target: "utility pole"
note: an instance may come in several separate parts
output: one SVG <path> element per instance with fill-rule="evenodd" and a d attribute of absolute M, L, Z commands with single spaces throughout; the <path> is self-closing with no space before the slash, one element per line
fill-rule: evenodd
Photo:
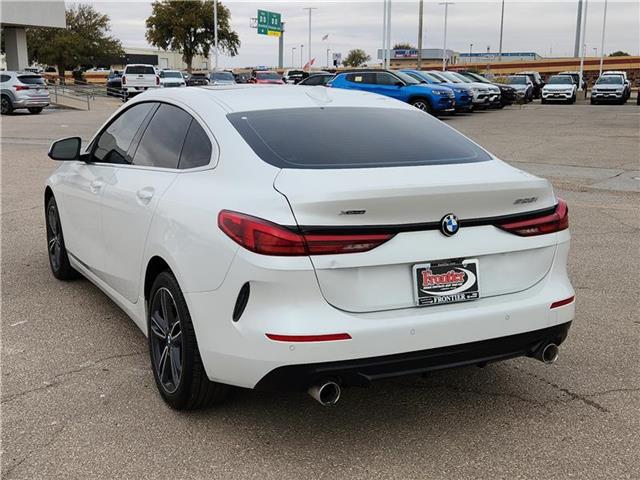
<path fill-rule="evenodd" d="M 382 67 L 386 69 L 386 61 L 388 52 L 387 49 L 387 33 L 386 35 L 387 29 L 387 4 L 388 0 L 383 0 L 383 28 L 382 39 L 383 43 L 382 44 Z"/>
<path fill-rule="evenodd" d="M 505 0 L 502 0 L 501 13 L 500 29 L 499 44 L 498 61 L 502 61 L 503 36 L 504 16 L 504 14 Z"/>
<path fill-rule="evenodd" d="M 214 44 L 215 56 L 214 71 L 218 71 L 218 59 L 219 55 L 218 48 L 218 1 L 214 0 Z"/>
<path fill-rule="evenodd" d="M 311 71 L 311 64 L 312 56 L 311 58 L 312 52 L 311 48 L 312 42 L 312 35 L 311 31 L 312 23 L 312 11 L 318 9 L 315 7 L 305 7 L 307 8 L 303 8 L 303 10 L 308 10 L 309 14 L 308 27 L 308 56 L 309 74 Z"/>
<path fill-rule="evenodd" d="M 583 84 L 582 87 L 585 91 L 586 96 L 586 89 L 583 81 L 584 71 L 584 62 L 586 46 L 585 40 L 586 34 L 586 26 L 588 6 L 588 0 L 584 0 L 584 11 L 582 21 L 581 49 L 580 64 L 579 74 L 580 74 L 579 82 Z"/>
<path fill-rule="evenodd" d="M 423 4 L 423 0 L 419 0 L 419 8 L 418 31 L 418 49 L 416 69 L 420 70 L 421 66 L 422 56 L 423 34 L 423 10 L 424 6 Z"/>
<path fill-rule="evenodd" d="M 302 43 L 300 46 L 300 68 L 302 69 L 304 65 L 303 60 L 303 52 L 304 46 Z"/>
<path fill-rule="evenodd" d="M 600 58 L 599 73 L 601 76 L 603 69 L 604 52 L 605 36 L 606 23 L 607 9 L 607 0 L 605 0 L 604 5 L 603 21 L 602 32 L 600 52 Z"/>
<path fill-rule="evenodd" d="M 386 62 L 385 67 L 386 69 L 390 69 L 391 51 L 391 18 L 392 0 L 387 0 L 387 16 L 386 14 L 387 26 L 386 32 L 387 38 L 386 37 L 387 45 L 387 49 L 388 49 Z"/>
<path fill-rule="evenodd" d="M 438 4 L 445 6 L 444 25 L 443 51 L 442 52 L 442 71 L 446 71 L 447 55 L 446 51 L 447 41 L 447 33 L 448 11 L 448 6 L 454 2 L 445 1 Z"/>
<path fill-rule="evenodd" d="M 295 45 L 293 48 L 292 46 L 291 59 L 291 68 L 294 68 L 294 54 L 296 49 Z"/>
<path fill-rule="evenodd" d="M 579 0 L 578 3 L 577 21 L 576 26 L 575 44 L 574 49 L 574 57 L 577 58 L 580 54 L 580 48 L 582 17 L 583 4 L 583 0 Z"/>

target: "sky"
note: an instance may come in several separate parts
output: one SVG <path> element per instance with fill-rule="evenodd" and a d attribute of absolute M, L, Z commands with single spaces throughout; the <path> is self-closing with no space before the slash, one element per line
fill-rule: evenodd
<path fill-rule="evenodd" d="M 219 62 L 220 68 L 261 65 L 276 65 L 278 57 L 278 38 L 259 35 L 249 24 L 259 8 L 281 13 L 285 28 L 285 65 L 290 67 L 292 60 L 292 46 L 296 48 L 293 57 L 294 66 L 300 66 L 300 45 L 304 44 L 304 60 L 306 64 L 308 49 L 308 13 L 302 8 L 315 7 L 312 18 L 312 55 L 319 66 L 326 65 L 326 51 L 342 53 L 343 58 L 350 49 L 363 48 L 373 59 L 382 43 L 382 20 L 383 2 L 359 1 L 249 1 L 227 0 L 221 2 L 230 9 L 233 29 L 240 35 L 241 45 L 237 57 L 220 56 Z M 503 52 L 533 51 L 543 56 L 573 56 L 578 1 L 539 1 L 505 0 Z M 501 1 L 458 1 L 448 7 L 447 47 L 460 52 L 498 50 Z M 640 55 L 640 0 L 610 0 L 608 4 L 605 53 L 622 50 L 634 55 Z M 127 47 L 146 47 L 145 32 L 145 21 L 151 12 L 151 1 L 90 1 L 98 10 L 110 16 L 113 34 Z M 417 44 L 418 1 L 405 1 L 393 0 L 391 41 Z M 437 0 L 425 0 L 423 48 L 441 48 L 443 44 L 444 8 Z M 590 0 L 588 4 L 586 37 L 587 55 L 600 55 L 604 0 Z M 321 40 L 327 34 L 328 40 Z"/>

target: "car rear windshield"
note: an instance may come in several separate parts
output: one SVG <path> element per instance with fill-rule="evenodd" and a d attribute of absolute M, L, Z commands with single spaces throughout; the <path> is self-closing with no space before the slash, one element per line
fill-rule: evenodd
<path fill-rule="evenodd" d="M 17 77 L 19 81 L 24 84 L 36 85 L 43 84 L 45 83 L 43 78 L 39 75 L 21 75 Z"/>
<path fill-rule="evenodd" d="M 211 74 L 210 78 L 214 80 L 229 81 L 234 81 L 234 79 L 233 74 L 232 74 L 228 72 L 216 72 Z"/>
<path fill-rule="evenodd" d="M 258 72 L 256 73 L 256 77 L 257 79 L 266 80 L 278 80 L 281 78 L 280 77 L 277 73 L 273 72 Z"/>
<path fill-rule="evenodd" d="M 459 133 L 422 111 L 409 109 L 368 108 L 356 107 L 321 107 L 269 110 L 231 113 L 227 117 L 243 138 L 263 161 L 280 168 L 317 169 L 361 168 L 453 164 L 478 162 L 490 160 L 490 155 Z"/>
<path fill-rule="evenodd" d="M 138 75 L 143 74 L 155 74 L 155 71 L 153 67 L 149 66 L 127 66 L 125 72 L 127 74 L 134 74 Z"/>

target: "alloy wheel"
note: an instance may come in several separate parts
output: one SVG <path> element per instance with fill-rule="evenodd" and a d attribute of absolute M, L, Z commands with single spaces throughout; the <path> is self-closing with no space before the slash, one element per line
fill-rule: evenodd
<path fill-rule="evenodd" d="M 183 340 L 181 325 L 178 310 L 172 294 L 166 287 L 161 287 L 155 292 L 150 305 L 150 329 L 151 353 L 153 366 L 160 384 L 167 393 L 172 394 L 178 389 L 182 373 L 183 361 L 182 363 Z"/>
<path fill-rule="evenodd" d="M 47 233 L 48 249 L 51 265 L 56 272 L 59 269 L 62 262 L 62 248 L 61 231 L 58 219 L 57 209 L 54 204 L 51 204 L 47 211 L 47 217 L 48 229 Z"/>
<path fill-rule="evenodd" d="M 423 101 L 415 101 L 413 104 L 414 107 L 420 110 L 427 112 L 429 112 L 429 108 L 427 104 Z"/>
<path fill-rule="evenodd" d="M 9 100 L 5 97 L 3 96 L 1 100 L 1 112 L 2 114 L 6 114 L 9 113 L 10 109 L 10 107 Z"/>

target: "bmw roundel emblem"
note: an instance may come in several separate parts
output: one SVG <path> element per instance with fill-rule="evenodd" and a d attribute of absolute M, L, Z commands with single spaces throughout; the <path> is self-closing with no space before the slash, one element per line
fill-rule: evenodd
<path fill-rule="evenodd" d="M 441 223 L 441 232 L 446 236 L 450 236 L 454 235 L 458 232 L 459 228 L 459 221 L 456 215 L 449 213 L 442 218 Z"/>

